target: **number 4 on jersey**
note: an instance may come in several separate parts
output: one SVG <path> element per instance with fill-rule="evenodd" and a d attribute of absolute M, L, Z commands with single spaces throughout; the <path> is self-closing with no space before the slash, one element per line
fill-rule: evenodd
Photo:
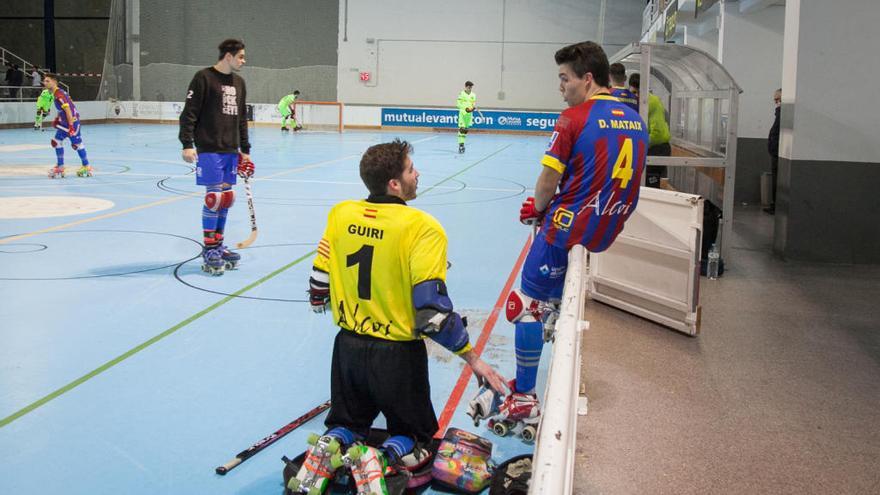
<path fill-rule="evenodd" d="M 625 189 L 633 176 L 633 170 L 632 166 L 633 160 L 633 143 L 631 138 L 626 138 L 620 146 L 620 150 L 612 171 L 612 178 L 621 180 L 620 187 Z"/>

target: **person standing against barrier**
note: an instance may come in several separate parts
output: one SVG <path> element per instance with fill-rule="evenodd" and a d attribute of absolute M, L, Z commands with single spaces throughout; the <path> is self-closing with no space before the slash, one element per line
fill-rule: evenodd
<path fill-rule="evenodd" d="M 51 139 L 50 143 L 56 154 L 56 167 L 49 170 L 49 178 L 64 178 L 64 140 L 69 138 L 72 149 L 76 151 L 81 161 L 81 166 L 77 173 L 77 177 L 92 177 L 92 171 L 82 139 L 81 132 L 80 117 L 75 105 L 68 93 L 58 86 L 58 76 L 53 73 L 46 73 L 43 82 L 45 89 L 51 93 L 57 112 L 53 125 L 57 130 L 55 136 Z"/>
<path fill-rule="evenodd" d="M 224 232 L 229 208 L 234 204 L 234 192 L 232 187 L 236 182 L 236 171 L 243 179 L 252 176 L 254 171 L 253 164 L 250 160 L 250 146 L 248 135 L 245 81 L 237 74 L 245 64 L 245 45 L 241 40 L 227 39 L 220 44 L 218 61 L 212 66 L 198 71 L 189 84 L 184 108 L 180 116 L 179 139 L 183 146 L 182 157 L 186 163 L 196 163 L 196 184 L 205 186 L 206 190 L 202 214 L 203 242 L 203 270 L 213 275 L 222 275 L 225 269 L 233 269 L 238 266 L 240 255 L 229 250 L 224 243 Z"/>
<path fill-rule="evenodd" d="M 466 136 L 472 124 L 473 113 L 475 110 L 476 95 L 472 90 L 474 83 L 470 81 L 466 81 L 463 89 L 460 93 L 457 99 L 457 107 L 459 111 L 458 118 L 458 122 L 459 130 L 458 135 L 459 153 L 464 153 Z"/>
<path fill-rule="evenodd" d="M 648 130 L 650 138 L 650 144 L 647 155 L 654 156 L 671 156 L 670 135 L 669 127 L 665 115 L 666 111 L 659 97 L 649 92 L 648 97 Z M 667 166 L 652 165 L 646 168 L 646 187 L 660 188 L 660 179 L 666 176 Z M 637 72 L 629 77 L 630 90 L 639 96 L 640 82 L 640 76 Z"/>
<path fill-rule="evenodd" d="M 764 209 L 765 213 L 775 214 L 777 180 L 778 170 L 779 137 L 780 135 L 780 121 L 781 99 L 782 90 L 779 88 L 774 92 L 773 97 L 775 108 L 775 118 L 768 135 L 768 152 L 770 157 L 772 180 L 772 197 L 770 206 Z"/>
<path fill-rule="evenodd" d="M 542 414 L 535 390 L 539 362 L 544 342 L 552 337 L 562 295 L 569 250 L 578 243 L 591 252 L 602 252 L 612 244 L 637 205 L 648 145 L 648 133 L 638 113 L 609 94 L 609 64 L 603 49 L 594 42 L 586 41 L 562 48 L 555 53 L 562 96 L 569 108 L 560 114 L 541 164 L 541 170 L 535 186 L 535 196 L 527 198 L 520 209 L 520 222 L 540 226 L 523 266 L 520 287 L 509 294 L 505 307 L 507 320 L 515 324 L 516 377 L 511 387 L 513 391 L 501 404 L 499 417 L 512 421 L 530 420 Z"/>

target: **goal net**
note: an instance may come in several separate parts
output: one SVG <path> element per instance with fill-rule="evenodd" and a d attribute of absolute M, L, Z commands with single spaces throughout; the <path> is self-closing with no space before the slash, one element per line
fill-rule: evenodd
<path fill-rule="evenodd" d="M 339 102 L 313 101 L 296 101 L 295 106 L 296 118 L 298 122 L 304 129 L 311 130 L 325 130 L 330 131 L 343 132 L 344 127 L 343 122 L 343 104 Z"/>

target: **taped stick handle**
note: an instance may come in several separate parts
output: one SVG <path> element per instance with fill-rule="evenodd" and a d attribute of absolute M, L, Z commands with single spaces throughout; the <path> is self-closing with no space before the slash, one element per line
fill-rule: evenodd
<path fill-rule="evenodd" d="M 217 474 L 224 475 L 230 470 L 243 462 L 241 458 L 236 457 L 223 465 L 216 468 L 215 471 Z"/>

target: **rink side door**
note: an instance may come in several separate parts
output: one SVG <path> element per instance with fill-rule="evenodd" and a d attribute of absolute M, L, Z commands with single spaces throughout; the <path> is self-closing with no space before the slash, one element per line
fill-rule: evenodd
<path fill-rule="evenodd" d="M 612 246 L 603 253 L 590 253 L 588 291 L 591 298 L 690 335 L 698 335 L 700 328 L 699 284 L 700 280 L 700 255 L 703 213 L 703 200 L 700 196 L 653 188 L 642 187 L 637 208 Z"/>

